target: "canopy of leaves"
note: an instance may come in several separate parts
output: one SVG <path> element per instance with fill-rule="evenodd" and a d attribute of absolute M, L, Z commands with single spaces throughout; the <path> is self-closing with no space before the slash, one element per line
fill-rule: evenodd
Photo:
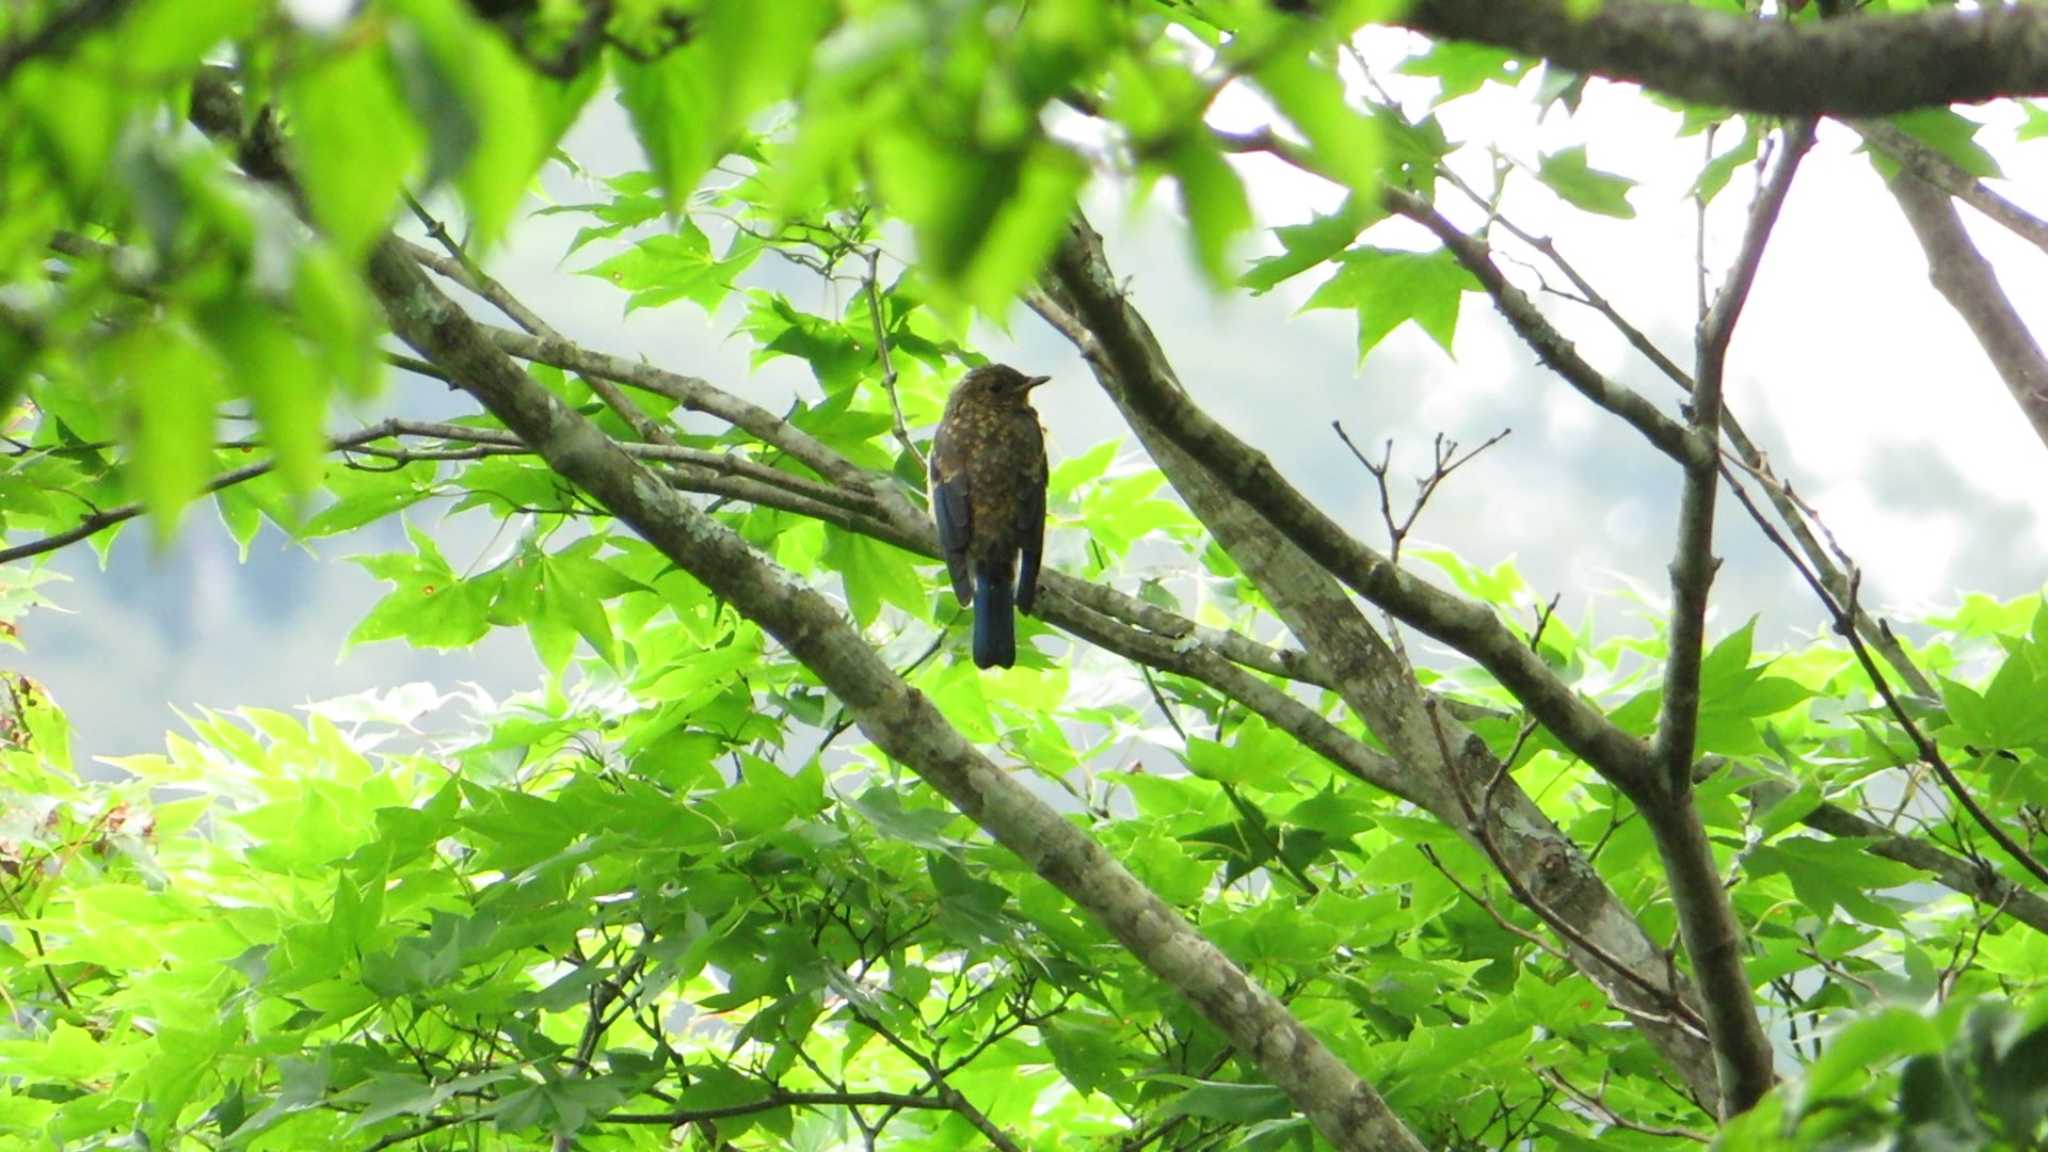
<path fill-rule="evenodd" d="M 2048 907 L 2027 866 L 2048 797 L 2048 608 L 1980 599 L 1906 631 L 1929 689 L 1895 698 L 1841 639 L 1759 654 L 1745 625 L 1701 651 L 1549 617 L 1517 572 L 1415 547 L 1402 556 L 1627 737 L 1654 737 L 1671 660 L 1699 658 L 1696 809 L 1785 1083 L 1726 1127 L 1655 1026 L 1615 999 L 1607 966 L 1460 821 L 1358 778 L 1393 743 L 1338 697 L 1327 667 L 1252 642 L 1287 634 L 1263 587 L 1152 468 L 1109 443 L 1055 465 L 1047 507 L 1063 574 L 1107 606 L 1021 621 L 1019 668 L 979 674 L 914 501 L 947 384 L 978 358 L 968 334 L 1036 290 L 1092 179 L 1120 192 L 1171 182 L 1196 260 L 1218 290 L 1314 279 L 1304 306 L 1355 313 L 1361 358 L 1409 322 L 1448 352 L 1473 293 L 1516 308 L 1487 257 L 1516 195 L 1626 222 L 1635 180 L 1579 146 L 1448 167 L 1501 142 L 1450 139 L 1436 107 L 1493 86 L 1570 115 L 1587 79 L 1493 46 L 1413 41 L 1399 72 L 1435 83 L 1434 99 L 1385 99 L 1351 45 L 1398 3 L 816 0 L 372 0 L 326 26 L 268 0 L 27 0 L 0 11 L 0 642 L 53 593 L 39 558 L 76 541 L 103 551 L 137 519 L 163 540 L 195 509 L 216 515 L 245 551 L 265 531 L 306 542 L 402 523 L 404 548 L 355 557 L 388 590 L 349 641 L 462 648 L 501 628 L 525 633 L 545 678 L 508 701 L 399 688 L 283 713 L 199 712 L 161 754 L 74 765 L 63 711 L 29 676 L 7 674 L 0 767 L 0 1148 L 1025 1148 L 1321 1148 L 1309 1116 L 1150 966 L 855 727 L 853 714 L 776 637 L 565 479 L 497 418 L 335 420 L 390 400 L 390 369 L 454 380 L 475 367 L 396 354 L 384 316 L 408 305 L 368 271 L 393 250 L 495 306 L 515 323 L 486 337 L 551 396 L 835 608 L 957 732 L 1020 772 L 1374 1088 L 1425 1147 L 2038 1147 L 2048 1106 Z M 1525 792 L 1522 834 L 1557 833 L 1615 918 L 1640 924 L 1636 979 L 1693 976 L 1651 822 L 1490 674 L 1466 664 L 1410 672 L 1502 767 L 1476 799 Z M 727 319 L 756 361 L 797 360 L 813 382 L 787 411 L 760 410 L 681 366 L 633 364 L 566 341 L 484 272 L 528 209 L 577 220 L 569 262 L 634 310 L 691 306 Z M 534 208 L 527 193 L 595 100 L 622 107 L 645 164 L 590 181 L 591 200 Z M 1284 225 L 1250 264 L 1246 152 L 1286 158 L 1342 192 L 1341 208 Z M 1748 168 L 1770 126 L 1718 108 L 1684 107 L 1676 131 L 1722 130 L 1694 185 L 1704 209 Z M 1896 126 L 1973 176 L 1996 174 L 1969 118 L 1934 109 Z M 430 524 L 460 512 L 516 525 L 487 559 L 450 558 Z M 1216 132 L 1208 118 L 1226 90 L 1271 113 L 1259 134 Z"/>

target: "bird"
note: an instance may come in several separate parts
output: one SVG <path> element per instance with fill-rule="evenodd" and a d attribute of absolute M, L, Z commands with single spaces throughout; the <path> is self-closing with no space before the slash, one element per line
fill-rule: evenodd
<path fill-rule="evenodd" d="M 956 600 L 973 608 L 971 655 L 977 668 L 1012 667 L 1015 661 L 1015 610 L 1033 612 L 1042 555 L 1048 472 L 1043 430 L 1029 400 L 1030 392 L 1049 381 L 1049 376 L 1031 376 L 1002 363 L 988 363 L 971 368 L 953 389 L 936 432 L 929 463 L 930 503 Z"/>

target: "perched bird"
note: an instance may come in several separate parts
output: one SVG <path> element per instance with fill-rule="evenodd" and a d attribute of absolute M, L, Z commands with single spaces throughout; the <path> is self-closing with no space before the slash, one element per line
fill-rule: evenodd
<path fill-rule="evenodd" d="M 1048 471 L 1043 432 L 1028 395 L 1050 377 L 1028 376 L 1006 365 L 991 363 L 972 369 L 954 389 L 938 429 L 930 459 L 931 508 L 957 600 L 973 607 L 972 656 L 978 668 L 1013 666 L 1015 658 L 1014 608 L 1032 612 L 1042 551 Z"/>

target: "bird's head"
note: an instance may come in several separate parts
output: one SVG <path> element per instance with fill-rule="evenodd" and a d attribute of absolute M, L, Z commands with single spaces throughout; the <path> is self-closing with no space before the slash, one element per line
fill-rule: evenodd
<path fill-rule="evenodd" d="M 1027 407 L 1030 392 L 1050 380 L 1050 376 L 1029 376 L 1005 364 L 989 363 L 973 368 L 956 387 L 955 399 L 1004 407 Z"/>

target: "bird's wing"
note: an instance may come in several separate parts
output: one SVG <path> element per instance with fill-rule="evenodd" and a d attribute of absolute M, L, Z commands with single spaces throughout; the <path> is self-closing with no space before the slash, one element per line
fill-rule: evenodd
<path fill-rule="evenodd" d="M 930 461 L 930 502 L 939 540 L 956 598 L 963 606 L 971 603 L 972 595 L 968 558 L 971 523 L 968 474 L 958 452 L 952 450 L 947 428 L 943 424 L 936 437 Z"/>
<path fill-rule="evenodd" d="M 1025 480 L 1018 495 L 1020 563 L 1015 601 L 1017 607 L 1027 613 L 1034 613 L 1035 598 L 1043 548 L 1048 478 L 1046 460 L 1041 438 L 1034 474 Z"/>

